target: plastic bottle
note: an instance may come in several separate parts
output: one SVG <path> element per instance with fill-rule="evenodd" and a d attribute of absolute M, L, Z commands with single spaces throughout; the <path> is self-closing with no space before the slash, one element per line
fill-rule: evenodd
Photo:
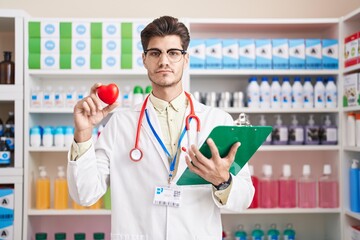
<path fill-rule="evenodd" d="M 36 209 L 49 209 L 50 207 L 50 180 L 48 176 L 47 175 L 46 168 L 43 166 L 39 166 L 39 176 L 36 181 Z"/>
<path fill-rule="evenodd" d="M 101 209 L 103 205 L 103 198 L 100 198 L 99 200 L 92 205 L 87 208 L 91 209 Z"/>
<path fill-rule="evenodd" d="M 277 145 L 286 145 L 288 142 L 288 127 L 284 125 L 282 125 L 282 122 L 281 115 L 275 115 L 276 119 L 277 118 L 275 126 L 273 127 L 272 136 L 272 144 Z"/>
<path fill-rule="evenodd" d="M 258 208 L 259 206 L 259 181 L 258 177 L 254 175 L 254 169 L 253 165 L 249 165 L 248 164 L 251 177 L 252 182 L 255 189 L 254 197 L 253 198 L 252 202 L 249 207 L 250 208 Z"/>
<path fill-rule="evenodd" d="M 298 186 L 297 190 L 298 194 L 297 193 L 298 199 L 298 207 L 301 208 L 314 208 L 316 207 L 317 187 L 316 181 L 311 175 L 311 169 L 310 165 L 306 164 L 304 165 L 303 166 L 302 175 L 298 180 Z"/>
<path fill-rule="evenodd" d="M 349 181 L 350 189 L 349 187 L 350 203 L 350 210 L 354 212 L 360 212 L 360 184 L 359 180 L 360 174 L 359 164 L 359 160 L 355 159 L 352 159 L 351 168 L 350 166 L 349 173 Z"/>
<path fill-rule="evenodd" d="M 262 77 L 262 78 L 260 86 L 260 108 L 263 109 L 269 109 L 271 104 L 270 87 L 267 77 Z"/>
<path fill-rule="evenodd" d="M 287 226 L 283 233 L 284 240 L 295 240 L 296 234 L 295 229 L 294 231 L 293 226 L 290 222 L 288 225 L 287 223 Z"/>
<path fill-rule="evenodd" d="M 152 92 L 152 87 L 153 86 L 149 85 L 147 86 L 146 86 L 145 90 L 145 94 L 144 99 L 145 97 L 146 96 Z"/>
<path fill-rule="evenodd" d="M 74 137 L 74 127 L 70 126 L 66 126 L 65 129 L 64 139 L 64 143 L 65 147 L 70 147 L 73 141 Z"/>
<path fill-rule="evenodd" d="M 11 165 L 11 152 L 9 147 L 7 143 L 6 142 L 6 137 L 0 137 L 0 167 L 6 167 Z"/>
<path fill-rule="evenodd" d="M 235 239 L 236 240 L 247 240 L 247 234 L 244 230 L 244 226 L 240 224 L 239 226 L 238 224 L 237 230 L 234 235 Z"/>
<path fill-rule="evenodd" d="M 73 108 L 75 106 L 76 102 L 76 98 L 77 94 L 75 88 L 72 86 L 68 87 L 68 88 L 65 93 L 65 107 L 68 108 Z"/>
<path fill-rule="evenodd" d="M 144 99 L 144 95 L 143 88 L 140 86 L 135 86 L 133 90 L 133 93 L 132 106 L 134 106 L 142 103 Z"/>
<path fill-rule="evenodd" d="M 281 85 L 280 85 L 278 77 L 273 77 L 272 80 L 270 92 L 271 102 L 271 108 L 276 109 L 280 109 L 281 107 Z"/>
<path fill-rule="evenodd" d="M 55 233 L 55 234 L 54 237 L 55 235 L 55 240 L 66 240 L 66 233 L 62 232 L 63 233 Z"/>
<path fill-rule="evenodd" d="M 93 233 L 93 239 L 96 240 L 104 240 L 105 238 L 105 234 L 101 232 L 95 232 L 97 233 Z"/>
<path fill-rule="evenodd" d="M 38 240 L 47 240 L 47 233 L 41 232 L 35 234 L 35 239 Z"/>
<path fill-rule="evenodd" d="M 260 115 L 260 119 L 259 124 L 261 126 L 266 126 L 266 122 L 265 115 Z M 270 145 L 271 143 L 271 135 L 270 133 L 263 144 L 264 145 Z"/>
<path fill-rule="evenodd" d="M 264 240 L 264 232 L 261 228 L 261 225 L 259 224 L 255 224 L 255 228 L 253 230 L 251 234 L 251 240 Z"/>
<path fill-rule="evenodd" d="M 122 96 L 122 107 L 126 108 L 130 108 L 132 105 L 132 97 L 131 90 L 130 86 L 125 86 L 124 89 Z"/>
<path fill-rule="evenodd" d="M 296 115 L 292 115 L 292 123 L 289 127 L 289 135 L 288 133 L 289 143 L 291 145 L 300 145 L 304 144 L 304 129 L 303 127 L 298 125 L 298 121 Z"/>
<path fill-rule="evenodd" d="M 81 100 L 88 95 L 88 92 L 86 86 L 82 86 L 80 89 L 80 91 L 77 91 L 77 101 Z"/>
<path fill-rule="evenodd" d="M 86 236 L 86 234 L 84 233 L 74 233 L 74 240 L 85 240 Z"/>
<path fill-rule="evenodd" d="M 292 108 L 301 109 L 304 107 L 303 96 L 303 87 L 301 83 L 301 78 L 299 77 L 295 77 L 294 80 L 294 82 L 292 86 L 291 97 L 291 106 Z"/>
<path fill-rule="evenodd" d="M 9 124 L 5 124 L 5 128 L 4 130 L 3 137 L 6 137 L 6 141 L 8 146 L 10 150 L 13 154 L 15 146 L 14 143 L 14 133 L 12 129 L 13 128 L 12 126 L 14 125 Z"/>
<path fill-rule="evenodd" d="M 319 207 L 322 208 L 335 208 L 339 207 L 338 194 L 338 182 L 336 178 L 332 176 L 332 174 L 331 165 L 327 164 L 325 164 L 323 168 L 323 174 L 319 179 L 318 186 L 319 184 Z"/>
<path fill-rule="evenodd" d="M 306 77 L 304 78 L 303 93 L 303 100 L 304 108 L 309 109 L 314 108 L 314 88 L 311 82 L 311 78 L 310 77 Z"/>
<path fill-rule="evenodd" d="M 291 96 L 292 88 L 290 84 L 289 79 L 288 77 L 284 77 L 283 80 L 281 87 L 281 108 L 286 109 L 292 108 L 291 107 Z"/>
<path fill-rule="evenodd" d="M 291 166 L 287 164 L 283 165 L 283 169 L 282 175 L 279 180 L 279 207 L 282 208 L 295 208 L 296 206 L 296 180 L 292 177 L 291 170 Z"/>
<path fill-rule="evenodd" d="M 255 77 L 251 77 L 249 80 L 249 85 L 248 83 L 246 94 L 247 92 L 247 107 L 252 108 L 259 108 L 260 106 L 260 88 L 257 82 L 257 78 Z"/>
<path fill-rule="evenodd" d="M 109 187 L 103 197 L 104 209 L 106 209 L 110 210 L 111 208 L 111 191 Z"/>
<path fill-rule="evenodd" d="M 276 224 L 272 223 L 274 224 L 271 224 L 270 228 L 267 232 L 267 239 L 270 240 L 279 240 L 280 238 L 280 233 L 278 229 L 277 228 Z"/>
<path fill-rule="evenodd" d="M 55 180 L 54 189 L 54 208 L 57 209 L 67 209 L 68 207 L 68 191 L 67 180 L 65 176 L 65 171 L 63 166 L 58 166 L 58 170 L 57 177 Z"/>
<path fill-rule="evenodd" d="M 54 93 L 54 106 L 58 108 L 63 108 L 65 105 L 65 94 L 64 90 L 62 86 L 59 86 Z"/>
<path fill-rule="evenodd" d="M 94 127 L 92 131 L 92 140 L 94 144 L 97 140 L 98 136 L 98 128 Z"/>
<path fill-rule="evenodd" d="M 38 108 L 42 107 L 43 92 L 42 91 L 40 87 L 41 86 L 35 86 L 31 91 L 31 97 L 30 106 L 34 108 Z"/>
<path fill-rule="evenodd" d="M 78 204 L 74 201 L 72 201 L 72 205 L 73 209 L 77 210 L 81 210 L 88 209 L 84 206 L 82 206 Z"/>
<path fill-rule="evenodd" d="M 44 147 L 52 147 L 54 143 L 54 139 L 53 139 L 54 137 L 52 133 L 52 127 L 48 126 L 44 127 L 43 137 L 42 139 L 42 143 Z"/>
<path fill-rule="evenodd" d="M 8 124 L 10 128 L 13 134 L 14 134 L 15 130 L 15 123 L 14 116 L 14 112 L 10 111 L 8 114 L 8 117 L 5 123 L 7 126 Z"/>
<path fill-rule="evenodd" d="M 0 136 L 3 136 L 4 130 L 4 125 L 2 120 L 0 117 Z"/>
<path fill-rule="evenodd" d="M 326 99 L 325 103 L 325 107 L 328 108 L 332 108 L 332 109 L 337 107 L 337 88 L 335 84 L 335 81 L 333 77 L 329 77 L 327 83 L 325 87 L 325 99 Z"/>
<path fill-rule="evenodd" d="M 308 125 L 305 126 L 305 144 L 308 145 L 318 145 L 320 142 L 319 130 L 319 126 L 317 125 L 315 125 L 314 117 L 315 116 L 311 115 L 309 116 Z"/>
<path fill-rule="evenodd" d="M 263 175 L 259 180 L 259 207 L 262 208 L 274 208 L 278 206 L 278 182 L 273 176 L 272 170 L 272 166 L 270 165 L 265 164 L 262 169 L 263 171 Z"/>
<path fill-rule="evenodd" d="M 347 115 L 346 126 L 346 132 L 347 138 L 346 136 L 347 142 L 346 140 L 347 146 L 355 146 L 356 140 L 356 126 L 355 113 L 351 112 L 350 111 Z"/>
<path fill-rule="evenodd" d="M 41 145 L 41 134 L 40 127 L 36 126 L 35 126 L 30 129 L 30 146 L 35 147 L 40 147 Z"/>
<path fill-rule="evenodd" d="M 324 125 L 321 127 L 320 132 L 320 143 L 323 145 L 336 145 L 338 141 L 338 138 L 337 127 L 331 123 L 330 116 L 328 115 L 326 115 L 326 117 Z"/>
<path fill-rule="evenodd" d="M 321 108 L 325 108 L 325 87 L 323 83 L 323 78 L 321 77 L 317 77 L 315 86 L 314 87 L 314 106 L 316 109 Z"/>
<path fill-rule="evenodd" d="M 11 58 L 12 53 L 9 51 L 4 51 L 4 59 L 1 63 L 0 61 L 0 84 L 14 84 L 15 82 L 15 65 Z"/>
<path fill-rule="evenodd" d="M 55 147 L 64 147 L 65 144 L 64 131 L 63 127 L 59 126 L 55 128 L 54 135 L 54 143 Z"/>
<path fill-rule="evenodd" d="M 55 99 L 53 90 L 51 86 L 47 86 L 44 90 L 43 92 L 43 96 L 42 105 L 43 107 L 50 108 L 54 107 L 55 103 L 54 105 Z"/>

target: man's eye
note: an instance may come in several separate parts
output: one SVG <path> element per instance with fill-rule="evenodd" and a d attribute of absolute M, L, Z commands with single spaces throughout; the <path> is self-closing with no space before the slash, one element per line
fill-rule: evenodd
<path fill-rule="evenodd" d="M 180 52 L 178 51 L 169 51 L 168 54 L 170 56 L 176 56 L 180 54 Z"/>
<path fill-rule="evenodd" d="M 160 52 L 156 51 L 151 51 L 149 52 L 152 57 L 156 57 L 160 56 Z"/>

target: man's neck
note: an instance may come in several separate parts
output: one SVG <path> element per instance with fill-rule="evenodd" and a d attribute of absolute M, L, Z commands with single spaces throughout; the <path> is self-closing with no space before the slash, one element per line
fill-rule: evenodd
<path fill-rule="evenodd" d="M 168 88 L 166 88 L 161 89 L 153 89 L 153 95 L 156 97 L 165 101 L 170 102 L 180 95 L 183 91 L 183 89 L 182 88 L 176 89 Z"/>

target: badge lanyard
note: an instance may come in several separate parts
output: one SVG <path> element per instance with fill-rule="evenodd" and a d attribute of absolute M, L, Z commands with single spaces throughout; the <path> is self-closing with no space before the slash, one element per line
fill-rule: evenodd
<path fill-rule="evenodd" d="M 176 153 L 175 153 L 174 157 L 171 162 L 169 169 L 169 174 L 168 183 L 170 184 L 172 180 L 173 176 L 173 172 L 174 172 L 177 159 L 177 155 L 180 148 L 181 143 L 184 136 L 187 130 L 186 131 L 186 127 L 184 127 L 183 131 L 182 131 L 178 141 Z M 170 160 L 171 158 L 171 156 L 165 145 L 159 136 L 151 123 L 147 109 L 145 109 L 145 115 L 148 123 L 152 132 L 162 148 L 168 157 Z"/>

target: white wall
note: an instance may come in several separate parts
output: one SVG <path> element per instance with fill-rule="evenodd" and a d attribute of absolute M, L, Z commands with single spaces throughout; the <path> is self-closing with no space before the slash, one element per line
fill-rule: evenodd
<path fill-rule="evenodd" d="M 360 0 L 221 0 L 179 0 L 177 1 L 165 0 L 93 0 L 0 0 L 0 8 L 7 8 L 22 9 L 29 13 L 32 17 L 58 17 L 111 18 L 124 18 L 128 17 L 143 18 L 151 18 L 163 15 L 172 15 L 176 17 L 209 18 L 270 18 L 274 17 L 279 18 L 289 18 L 296 17 L 300 18 L 317 17 L 339 17 L 345 15 L 355 9 L 360 7 Z"/>

